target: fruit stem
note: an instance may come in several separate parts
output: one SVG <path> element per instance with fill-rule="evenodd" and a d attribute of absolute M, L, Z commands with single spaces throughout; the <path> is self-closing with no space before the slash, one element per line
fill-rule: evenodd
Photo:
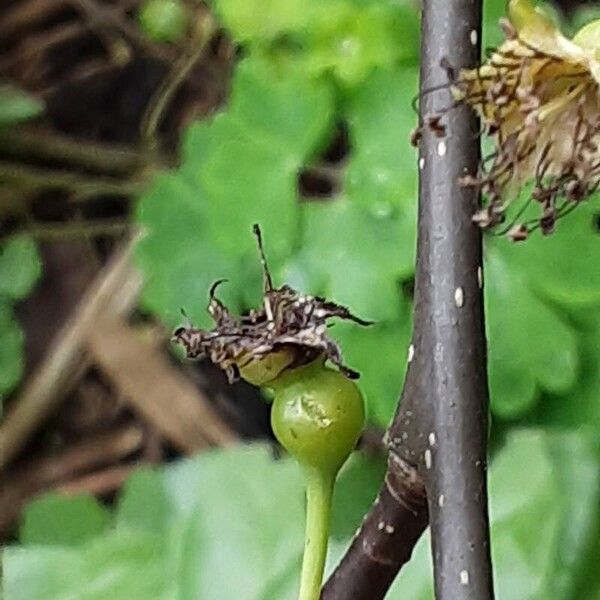
<path fill-rule="evenodd" d="M 308 466 L 305 471 L 307 509 L 304 552 L 299 596 L 299 600 L 319 600 L 327 552 L 330 518 L 333 488 L 336 473 L 327 472 Z"/>

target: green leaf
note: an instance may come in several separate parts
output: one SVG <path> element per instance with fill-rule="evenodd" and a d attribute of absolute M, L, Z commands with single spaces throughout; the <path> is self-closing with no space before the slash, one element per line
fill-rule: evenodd
<path fill-rule="evenodd" d="M 388 215 L 393 219 L 395 226 L 394 232 L 399 250 L 393 256 L 396 263 L 396 272 L 403 278 L 411 276 L 414 270 L 417 197 L 416 152 L 410 143 L 411 133 L 416 124 L 416 116 L 411 109 L 411 103 L 417 89 L 417 69 L 402 68 L 392 71 L 380 70 L 373 74 L 350 100 L 346 111 L 350 129 L 350 141 L 353 149 L 347 169 L 345 178 L 347 196 L 353 203 L 363 206 L 374 214 L 382 217 Z"/>
<path fill-rule="evenodd" d="M 283 78 L 262 63 L 248 60 L 238 66 L 229 108 L 208 123 L 200 123 L 191 127 L 185 137 L 183 163 L 178 171 L 160 176 L 139 204 L 137 218 L 146 232 L 137 249 L 137 258 L 146 280 L 144 302 L 148 308 L 159 313 L 168 324 L 176 324 L 182 306 L 196 324 L 209 325 L 205 307 L 209 287 L 217 279 L 228 278 L 231 282 L 224 292 L 233 310 L 241 310 L 248 293 L 244 284 L 245 266 L 251 260 L 258 265 L 256 245 L 251 228 L 254 223 L 261 224 L 272 269 L 276 269 L 291 252 L 290 244 L 296 230 L 298 217 L 297 174 L 306 161 L 319 149 L 332 125 L 333 97 L 327 83 L 292 77 Z"/>
<path fill-rule="evenodd" d="M 600 195 L 588 200 L 569 215 L 558 221 L 555 234 L 545 237 L 537 233 L 531 236 L 526 243 L 518 244 L 505 243 L 502 252 L 510 269 L 523 273 L 532 287 L 545 297 L 566 307 L 576 308 L 600 304 L 600 270 L 597 265 L 600 258 L 600 233 L 597 226 L 599 211 L 598 202 Z"/>
<path fill-rule="evenodd" d="M 497 245 L 488 244 L 486 255 L 486 285 L 485 290 L 489 347 L 489 371 L 492 411 L 502 418 L 516 418 L 522 416 L 534 406 L 542 389 L 562 393 L 567 391 L 575 382 L 578 364 L 577 342 L 575 333 L 561 318 L 557 311 L 549 306 L 532 291 L 525 276 L 510 264 L 504 254 L 512 248 L 504 239 Z"/>
<path fill-rule="evenodd" d="M 317 3 L 318 7 L 303 38 L 306 55 L 300 59 L 300 63 L 307 72 L 315 75 L 330 71 L 344 84 L 352 86 L 359 84 L 369 75 L 374 68 L 383 67 L 390 67 L 401 61 L 416 63 L 418 54 L 419 30 L 418 14 L 409 4 L 369 3 L 365 5 L 342 0 L 337 2 Z"/>
<path fill-rule="evenodd" d="M 41 274 L 41 263 L 35 242 L 31 237 L 23 235 L 11 239 L 0 247 L 0 298 L 7 298 L 13 300 L 22 299 L 28 295 Z"/>
<path fill-rule="evenodd" d="M 303 533 L 303 487 L 299 468 L 289 459 L 274 461 L 266 447 L 255 446 L 210 452 L 161 469 L 144 471 L 131 480 L 119 503 L 115 527 L 74 548 L 51 546 L 15 546 L 5 549 L 3 559 L 6 596 L 12 600 L 65 600 L 73 598 L 123 600 L 153 598 L 207 598 L 255 600 L 293 600 L 297 589 Z M 510 434 L 490 467 L 492 542 L 498 600 L 583 600 L 594 584 L 593 555 L 595 550 L 600 486 L 598 437 L 584 432 L 548 433 L 538 430 L 520 430 Z M 358 508 L 369 503 L 382 477 L 383 464 L 358 455 L 343 469 L 334 501 L 331 558 L 339 558 L 360 515 Z M 422 600 L 432 599 L 430 553 L 427 538 L 423 538 L 389 595 L 390 599 L 411 598 Z M 582 589 L 582 576 L 590 577 Z"/>
<path fill-rule="evenodd" d="M 566 433 L 548 435 L 548 450 L 554 466 L 556 477 L 560 483 L 564 501 L 558 541 L 554 549 L 554 566 L 547 574 L 544 597 L 564 598 L 571 600 L 582 598 L 582 594 L 575 592 L 579 588 L 591 592 L 590 598 L 594 597 L 593 593 L 594 581 L 597 589 L 600 584 L 600 576 L 596 573 L 584 574 L 590 557 L 595 557 L 596 563 L 599 557 L 597 540 L 600 526 L 600 445 L 597 431 L 583 428 Z M 582 588 L 579 583 L 588 579 L 588 587 Z"/>
<path fill-rule="evenodd" d="M 526 431 L 511 434 L 507 443 L 492 463 L 489 490 L 491 501 L 490 513 L 492 522 L 492 547 L 498 580 L 499 597 L 524 599 L 535 598 L 541 589 L 545 574 L 552 565 L 553 551 L 557 538 L 562 507 L 560 486 L 554 474 L 552 462 L 549 457 L 544 434 L 540 432 Z"/>
<path fill-rule="evenodd" d="M 146 308 L 158 313 L 166 324 L 174 326 L 182 322 L 181 308 L 197 326 L 210 326 L 211 321 L 206 310 L 209 288 L 216 279 L 227 278 L 234 284 L 222 286 L 221 295 L 233 311 L 240 308 L 239 296 L 235 293 L 239 262 L 215 248 L 204 230 L 205 226 L 198 190 L 186 178 L 177 173 L 169 173 L 161 176 L 139 204 L 137 218 L 145 229 L 146 235 L 141 239 L 136 248 L 137 263 L 144 275 L 143 302 Z"/>
<path fill-rule="evenodd" d="M 310 76 L 319 76 L 330 73 L 342 84 L 352 86 L 359 84 L 375 68 L 395 65 L 399 62 L 416 62 L 418 54 L 419 29 L 418 14 L 412 2 L 355 2 L 351 0 L 331 1 L 324 5 L 316 0 L 295 0 L 285 3 L 260 0 L 214 0 L 216 12 L 237 41 L 252 43 L 251 53 L 262 56 L 277 65 L 285 65 L 286 69 Z"/>
<path fill-rule="evenodd" d="M 226 111 L 219 113 L 211 122 L 201 121 L 190 127 L 185 147 L 185 159 L 191 158 L 197 146 L 209 143 L 211 152 L 205 154 L 205 159 L 225 140 L 234 142 L 238 139 L 255 140 L 259 143 L 273 146 L 282 151 L 289 163 L 296 163 L 307 158 L 326 140 L 331 128 L 333 116 L 333 89 L 327 82 L 306 77 L 304 74 L 283 71 L 258 58 L 247 58 L 237 65 L 229 104 Z M 206 135 L 197 141 L 194 136 L 204 131 Z M 208 132 L 216 133 L 211 140 Z"/>
<path fill-rule="evenodd" d="M 352 537 L 375 498 L 384 476 L 386 468 L 385 460 L 379 456 L 370 456 L 360 453 L 354 453 L 341 471 L 335 484 L 332 509 L 331 536 L 341 539 L 347 539 Z"/>
<path fill-rule="evenodd" d="M 4 84 L 0 84 L 0 128 L 8 125 L 27 120 L 40 114 L 44 109 L 44 105 L 41 101 L 10 85 Z"/>
<path fill-rule="evenodd" d="M 95 537 L 107 529 L 110 519 L 110 512 L 93 497 L 84 495 L 71 497 L 51 493 L 29 503 L 25 510 L 19 533 L 19 541 L 26 546 L 39 545 L 56 545 L 71 546 L 79 544 Z"/>
<path fill-rule="evenodd" d="M 400 220 L 396 214 L 377 216 L 348 200 L 338 200 L 331 202 L 312 202 L 305 205 L 305 233 L 302 254 L 311 279 L 324 284 L 323 293 L 328 297 L 349 307 L 358 315 L 368 319 L 394 319 L 406 313 L 406 303 L 402 297 L 399 283 L 403 258 L 403 245 L 398 235 Z"/>
<path fill-rule="evenodd" d="M 274 462 L 267 449 L 257 447 L 206 454 L 201 461 L 187 461 L 166 472 L 164 480 L 175 512 L 192 520 L 186 536 L 182 562 L 183 598 L 217 598 L 221 600 L 258 599 L 274 580 L 278 580 L 289 571 L 290 562 L 296 564 L 302 551 L 304 522 L 303 482 L 299 468 L 292 460 Z"/>
<path fill-rule="evenodd" d="M 68 548 L 47 546 L 11 547 L 5 549 L 2 557 L 5 597 L 11 600 L 71 600 L 75 598 L 82 600 L 144 600 L 151 598 L 159 600 L 174 597 L 166 593 L 170 580 L 165 576 L 164 545 L 160 538 L 146 534 L 133 535 L 129 532 L 114 532 L 76 548 Z"/>
<path fill-rule="evenodd" d="M 213 0 L 214 9 L 226 28 L 229 29 L 235 39 L 240 42 L 249 41 L 269 41 L 281 36 L 301 30 L 306 26 L 310 19 L 315 4 L 313 0 L 290 0 L 283 2 L 276 0 Z"/>
<path fill-rule="evenodd" d="M 556 600 L 569 599 L 576 581 L 577 563 L 583 562 L 594 541 L 594 523 L 597 519 L 600 494 L 600 475 L 597 439 L 581 430 L 557 434 L 533 430 L 513 433 L 506 447 L 492 464 L 490 484 L 493 552 L 499 577 L 498 586 L 503 598 L 536 599 L 550 597 Z"/>
<path fill-rule="evenodd" d="M 585 426 L 591 426 L 600 430 L 600 320 L 594 313 L 585 317 L 578 329 L 578 347 L 581 361 L 575 384 L 565 395 L 545 394 L 535 411 L 531 416 L 532 422 L 548 426 L 574 427 Z"/>
<path fill-rule="evenodd" d="M 411 600 L 434 600 L 433 585 L 433 569 L 430 546 L 431 542 L 429 528 L 421 537 L 413 550 L 409 563 L 403 567 L 386 597 L 386 600 L 403 600 L 407 598 Z"/>
<path fill-rule="evenodd" d="M 125 484 L 119 499 L 116 518 L 117 526 L 128 527 L 159 534 L 166 532 L 169 525 L 171 504 L 160 473 L 157 469 L 142 468 L 134 473 Z"/>
<path fill-rule="evenodd" d="M 205 598 L 263 600 L 286 600 L 295 596 L 303 544 L 304 516 L 304 490 L 300 468 L 290 459 L 274 460 L 268 447 L 256 445 L 209 452 L 161 469 L 140 472 L 127 485 L 117 509 L 115 527 L 72 549 L 53 546 L 12 546 L 3 551 L 3 564 L 6 596 L 12 600 L 64 600 L 76 598 L 84 600 L 133 600 L 185 598 Z"/>
<path fill-rule="evenodd" d="M 24 367 L 23 360 L 23 333 L 10 306 L 0 301 L 0 416 L 2 412 L 2 395 L 10 392 L 16 385 L 19 381 L 22 375 Z"/>
<path fill-rule="evenodd" d="M 506 0 L 486 0 L 483 4 L 483 48 L 496 47 L 500 45 L 504 39 L 499 23 L 500 19 L 506 17 Z"/>
<path fill-rule="evenodd" d="M 590 533 L 592 537 L 593 541 L 583 559 L 583 563 L 577 567 L 577 580 L 569 596 L 564 600 L 596 600 L 600 595 L 600 572 L 597 567 L 600 554 L 600 517 L 597 513 L 595 527 L 590 528 Z"/>
<path fill-rule="evenodd" d="M 0 246 L 0 415 L 2 408 L 2 395 L 12 391 L 21 378 L 24 366 L 23 361 L 23 333 L 11 306 L 12 302 L 22 299 L 28 295 L 41 274 L 41 264 L 36 245 L 31 237 L 22 235 L 11 239 Z"/>
<path fill-rule="evenodd" d="M 294 219 L 294 205 L 296 201 L 296 172 L 300 164 L 292 159 L 288 162 L 276 146 L 248 138 L 222 142 L 208 161 L 202 166 L 200 171 L 206 195 L 205 213 L 208 230 L 214 232 L 213 243 L 231 256 L 240 255 L 255 244 L 251 234 L 253 222 L 259 223 L 267 235 L 271 234 L 283 252 L 283 240 L 289 239 L 293 231 Z M 231 165 L 235 165 L 233 174 Z"/>

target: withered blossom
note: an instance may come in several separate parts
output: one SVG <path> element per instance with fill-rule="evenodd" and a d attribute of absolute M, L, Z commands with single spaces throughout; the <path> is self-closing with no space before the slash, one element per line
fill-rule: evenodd
<path fill-rule="evenodd" d="M 527 0 L 510 0 L 508 4 L 508 19 L 501 22 L 506 39 L 480 67 L 458 71 L 452 83 L 452 92 L 457 103 L 464 102 L 473 107 L 481 118 L 487 135 L 494 139 L 494 151 L 482 161 L 479 173 L 464 177 L 461 184 L 479 188 L 486 197 L 486 205 L 474 215 L 473 220 L 483 228 L 492 228 L 505 221 L 507 208 L 526 183 L 533 182 L 532 193 L 503 231 L 515 240 L 524 240 L 533 229 L 540 228 L 543 234 L 551 234 L 558 218 L 574 208 L 600 187 L 600 20 L 587 25 L 571 39 L 564 37 L 548 17 Z M 531 221 L 521 220 L 531 202 L 539 203 L 541 216 Z"/>
<path fill-rule="evenodd" d="M 266 260 L 259 227 L 255 225 L 254 230 L 258 243 L 263 271 L 264 293 L 262 307 L 238 318 L 234 317 L 216 296 L 216 289 L 224 280 L 216 281 L 210 289 L 208 310 L 215 323 L 215 328 L 209 331 L 187 326 L 180 327 L 173 332 L 172 340 L 184 346 L 188 358 L 195 359 L 207 358 L 226 372 L 229 381 L 233 382 L 241 376 L 251 383 L 261 385 L 278 377 L 282 371 L 293 368 L 320 358 L 330 360 L 347 378 L 358 379 L 358 373 L 344 365 L 339 345 L 327 335 L 328 320 L 335 317 L 353 321 L 364 326 L 372 324 L 351 314 L 347 308 L 323 298 L 300 294 L 287 285 L 274 288 Z"/>

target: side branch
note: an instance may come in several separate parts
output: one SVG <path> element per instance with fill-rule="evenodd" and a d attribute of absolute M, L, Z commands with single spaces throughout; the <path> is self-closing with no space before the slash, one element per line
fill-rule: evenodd
<path fill-rule="evenodd" d="M 321 597 L 324 600 L 383 598 L 399 570 L 410 558 L 413 548 L 426 526 L 428 521 L 425 491 L 422 481 L 414 468 L 393 453 L 388 456 L 388 467 L 384 482 L 372 508 L 365 518 L 346 555 L 323 589 Z"/>

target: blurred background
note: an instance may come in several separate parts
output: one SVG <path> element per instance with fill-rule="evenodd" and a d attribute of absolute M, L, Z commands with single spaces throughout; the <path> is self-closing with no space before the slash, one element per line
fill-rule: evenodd
<path fill-rule="evenodd" d="M 304 523 L 303 488 L 298 468 L 273 444 L 267 400 L 244 382 L 228 386 L 222 373 L 205 363 L 186 363 L 169 342 L 170 331 L 189 317 L 195 325 L 210 326 L 206 308 L 209 285 L 225 276 L 221 297 L 234 311 L 243 312 L 260 302 L 260 266 L 250 225 L 260 222 L 276 286 L 286 282 L 300 290 L 324 295 L 377 322 L 373 328 L 333 327 L 349 365 L 360 371 L 370 419 L 357 451 L 342 472 L 335 493 L 329 569 L 342 554 L 381 482 L 386 462 L 382 438 L 401 389 L 410 333 L 415 236 L 417 164 L 409 139 L 418 118 L 411 104 L 417 89 L 419 53 L 419 0 L 210 0 L 2 0 L 0 15 L 0 526 L 4 595 L 7 600 L 119 599 L 280 600 L 296 596 Z M 493 553 L 499 599 L 599 600 L 600 596 L 600 204 L 592 200 L 558 223 L 556 234 L 517 246 L 502 238 L 485 238 L 485 285 L 492 413 L 490 477 Z M 428 541 L 424 539 L 388 597 L 432 599 Z M 600 14 L 598 2 L 544 4 L 568 36 Z M 504 0 L 485 0 L 484 47 L 499 45 Z"/>

